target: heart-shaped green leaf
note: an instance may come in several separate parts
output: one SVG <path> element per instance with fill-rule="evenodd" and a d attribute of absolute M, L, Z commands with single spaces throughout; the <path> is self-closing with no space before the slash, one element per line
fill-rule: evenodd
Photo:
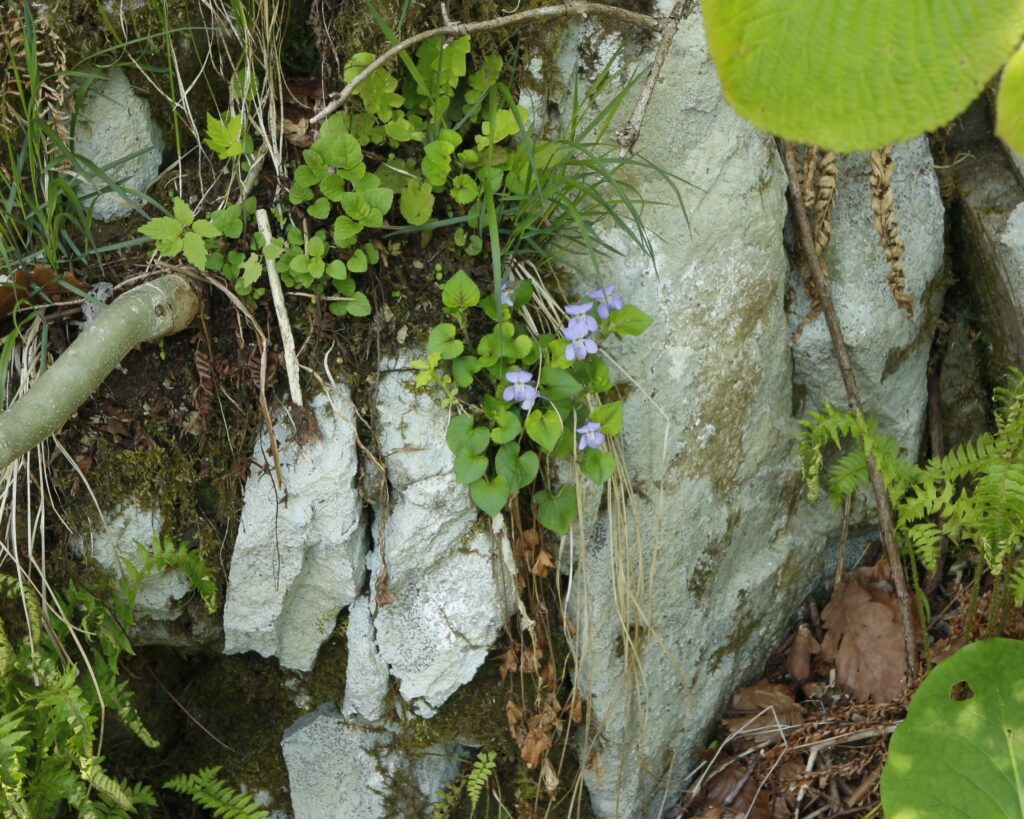
<path fill-rule="evenodd" d="M 1024 815 L 1024 642 L 1006 639 L 991 639 L 968 645 L 935 667 L 916 691 L 910 703 L 906 719 L 894 732 L 880 784 L 886 819 L 999 819 Z"/>
<path fill-rule="evenodd" d="M 501 444 L 505 444 L 513 440 L 519 435 L 522 430 L 522 425 L 518 414 L 507 410 L 500 410 L 494 419 L 495 425 L 491 432 L 491 439 L 494 443 Z"/>
<path fill-rule="evenodd" d="M 444 360 L 454 359 L 463 352 L 464 346 L 461 340 L 455 339 L 456 331 L 455 326 L 449 323 L 442 323 L 435 326 L 428 335 L 427 352 L 439 352 Z"/>
<path fill-rule="evenodd" d="M 924 0 L 704 0 L 702 7 L 710 52 L 715 61 L 727 99 L 737 111 L 763 129 L 795 141 L 821 145 L 843 152 L 872 149 L 903 140 L 946 124 L 970 103 L 1016 48 L 1024 32 L 1024 0 L 959 0 L 953 4 Z"/>
<path fill-rule="evenodd" d="M 463 311 L 477 305 L 480 300 L 480 289 L 464 271 L 460 269 L 446 282 L 442 290 L 442 299 L 445 307 L 453 311 Z"/>
<path fill-rule="evenodd" d="M 481 510 L 493 517 L 500 513 L 508 501 L 510 494 L 510 488 L 507 480 L 501 476 L 497 476 L 492 480 L 480 479 L 470 485 L 470 494 L 472 499 Z"/>
<path fill-rule="evenodd" d="M 469 485 L 481 478 L 485 473 L 489 463 L 488 458 L 482 455 L 476 455 L 461 451 L 456 457 L 454 463 L 454 473 L 459 483 Z"/>
<path fill-rule="evenodd" d="M 560 416 L 557 411 L 536 409 L 527 416 L 525 427 L 528 436 L 534 441 L 546 452 L 550 453 L 557 443 L 563 429 L 563 424 Z"/>
<path fill-rule="evenodd" d="M 601 424 L 601 431 L 606 435 L 612 436 L 617 434 L 621 431 L 623 423 L 622 404 L 620 400 L 597 406 L 590 414 L 590 420 Z"/>
<path fill-rule="evenodd" d="M 544 489 L 535 494 L 535 499 L 537 506 L 537 519 L 543 526 L 560 535 L 566 534 L 577 515 L 577 498 L 575 486 L 569 485 L 562 487 L 557 493 L 553 494 Z"/>
<path fill-rule="evenodd" d="M 579 462 L 581 471 L 597 484 L 600 485 L 607 481 L 616 470 L 617 465 L 614 455 L 609 452 L 598 449 L 591 448 L 586 450 Z"/>
<path fill-rule="evenodd" d="M 520 454 L 519 445 L 514 441 L 501 447 L 496 454 L 494 460 L 496 473 L 506 478 L 513 490 L 518 490 L 531 483 L 537 475 L 539 467 L 539 459 L 535 452 L 529 451 Z"/>

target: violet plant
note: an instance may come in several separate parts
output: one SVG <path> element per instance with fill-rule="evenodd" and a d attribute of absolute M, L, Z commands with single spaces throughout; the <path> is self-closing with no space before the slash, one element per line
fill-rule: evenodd
<path fill-rule="evenodd" d="M 443 404 L 456 410 L 447 430 L 447 442 L 455 457 L 456 478 L 468 487 L 474 503 L 488 515 L 498 515 L 516 493 L 532 488 L 539 523 L 557 533 L 565 534 L 577 516 L 577 487 L 565 484 L 556 492 L 538 484 L 542 458 L 576 458 L 581 473 L 600 486 L 612 476 L 617 464 L 610 442 L 623 429 L 622 401 L 609 399 L 614 386 L 601 349 L 608 337 L 640 335 L 650 324 L 650 317 L 634 305 L 628 305 L 610 284 L 592 291 L 586 300 L 564 306 L 565 324 L 558 333 L 531 334 L 522 318 L 534 295 L 530 281 L 503 282 L 497 294 L 482 298 L 479 286 L 461 269 L 443 286 L 442 299 L 451 321 L 437 324 L 428 337 L 426 359 L 412 362 L 418 387 L 440 390 Z M 469 313 L 480 309 L 494 322 L 491 331 L 479 338 L 471 337 Z"/>

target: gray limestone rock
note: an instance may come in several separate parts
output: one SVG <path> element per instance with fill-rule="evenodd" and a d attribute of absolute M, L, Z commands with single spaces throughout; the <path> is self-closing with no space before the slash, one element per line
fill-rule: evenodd
<path fill-rule="evenodd" d="M 845 336 L 865 411 L 877 418 L 882 430 L 894 435 L 913 459 L 919 452 L 925 425 L 927 361 L 944 287 L 944 210 L 927 140 L 923 137 L 897 146 L 893 149 L 895 213 L 906 251 L 902 259 L 906 276 L 906 289 L 916 302 L 912 319 L 897 306 L 886 285 L 889 268 L 872 222 L 871 195 L 867 177 L 868 154 L 841 156 L 838 161 L 838 192 L 832 220 L 832 238 L 824 256 L 832 275 L 832 295 Z M 794 385 L 806 400 L 796 410 L 799 416 L 828 402 L 839 408 L 848 405 L 823 315 L 804 325 L 804 318 L 811 310 L 805 287 L 794 277 L 791 283 L 794 296 L 789 318 L 793 329 L 802 328 L 794 349 Z"/>
<path fill-rule="evenodd" d="M 389 672 L 379 655 L 375 640 L 375 633 L 368 596 L 361 596 L 350 606 L 347 633 L 348 646 L 344 701 L 342 711 L 348 717 L 358 716 L 370 722 L 378 721 L 385 716 L 385 699 L 388 689 Z"/>
<path fill-rule="evenodd" d="M 394 734 L 386 727 L 369 727 L 350 722 L 328 709 L 323 708 L 296 721 L 284 735 L 282 749 L 288 770 L 290 791 L 295 819 L 380 819 L 387 817 L 426 815 L 430 804 L 446 782 L 457 776 L 461 748 L 454 744 L 427 748 L 412 758 L 394 747 Z"/>
<path fill-rule="evenodd" d="M 950 168 L 959 193 L 958 219 L 954 228 L 960 239 L 957 262 L 964 271 L 963 281 L 975 307 L 975 320 L 989 349 L 989 377 L 997 381 L 1002 380 L 1007 368 L 1024 363 L 1024 204 L 1024 189 L 1002 147 L 992 135 L 985 111 L 977 105 L 963 117 L 951 149 L 963 158 Z"/>
<path fill-rule="evenodd" d="M 151 117 L 149 103 L 134 92 L 125 73 L 119 67 L 108 70 L 105 78 L 92 84 L 82 106 L 74 133 L 74 151 L 96 165 L 120 185 L 135 191 L 145 192 L 159 175 L 164 142 L 159 128 Z M 111 221 L 131 213 L 134 205 L 118 193 L 107 191 L 95 197 L 93 216 L 102 221 Z M 82 181 L 80 193 L 87 204 L 92 204 L 91 194 L 109 187 L 100 179 Z"/>
<path fill-rule="evenodd" d="M 605 503 L 584 538 L 563 539 L 560 565 L 570 571 L 569 615 L 576 628 L 576 685 L 588 696 L 594 728 L 580 735 L 580 758 L 597 760 L 584 771 L 593 809 L 600 817 L 656 817 L 664 796 L 682 786 L 710 727 L 738 681 L 757 673 L 821 573 L 826 536 L 839 522 L 828 502 L 804 503 L 793 416 L 793 357 L 785 304 L 789 265 L 783 244 L 786 180 L 773 140 L 742 119 L 726 104 L 707 50 L 699 11 L 680 22 L 642 128 L 636 151 L 677 176 L 687 215 L 674 206 L 648 207 L 643 214 L 656 251 L 656 267 L 616 233 L 605 237 L 623 253 L 605 260 L 598 274 L 578 267 L 573 296 L 590 291 L 598 276 L 655 319 L 643 337 L 607 342 L 607 350 L 633 381 L 626 392 L 622 444 L 630 479 L 628 503 Z M 934 317 L 932 299 L 922 298 L 941 265 L 942 216 L 935 178 L 919 144 L 897 152 L 912 205 L 898 204 L 911 281 L 923 317 L 912 323 L 893 306 L 873 326 L 865 314 L 852 330 L 867 382 L 884 382 L 875 393 L 909 409 L 901 433 L 908 439 L 918 436 L 924 404 L 924 328 Z M 869 249 L 878 252 L 870 271 L 851 271 L 839 301 L 867 298 L 864 280 L 875 278 L 879 295 L 889 300 L 881 252 L 861 236 L 837 242 L 866 265 Z M 630 180 L 646 200 L 672 203 L 675 196 L 662 178 L 636 170 Z M 858 231 L 871 230 L 868 203 L 851 194 L 849 216 Z M 878 366 L 864 351 L 864 335 L 899 332 L 897 340 L 883 339 Z M 835 371 L 832 362 L 804 360 L 810 366 Z M 808 391 L 827 389 L 828 380 Z"/>
<path fill-rule="evenodd" d="M 365 557 L 368 539 L 362 501 L 355 485 L 358 462 L 355 432 L 355 410 L 347 394 L 341 391 L 317 396 L 310 404 L 319 425 L 319 437 L 302 443 L 289 419 L 280 417 L 275 427 L 288 498 L 276 485 L 267 434 L 262 435 L 255 448 L 252 467 L 245 489 L 244 505 L 230 568 L 224 613 L 225 653 L 256 651 L 265 656 L 277 656 L 283 666 L 310 671 L 319 648 L 333 630 L 338 613 L 358 596 L 366 579 Z"/>
<path fill-rule="evenodd" d="M 448 414 L 429 395 L 413 391 L 410 371 L 396 370 L 381 375 L 377 406 L 377 431 L 390 485 L 389 502 L 383 526 L 375 527 L 376 548 L 371 557 L 371 587 L 375 588 L 386 566 L 390 603 L 372 603 L 379 656 L 399 681 L 401 695 L 423 716 L 429 716 L 459 687 L 473 678 L 513 604 L 514 574 L 507 538 L 487 525 L 470 500 L 467 489 L 456 481 L 453 470 L 454 459 L 445 442 Z"/>

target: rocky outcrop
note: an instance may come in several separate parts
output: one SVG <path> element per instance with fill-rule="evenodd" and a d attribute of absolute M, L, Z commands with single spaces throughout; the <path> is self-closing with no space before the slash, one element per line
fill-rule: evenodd
<path fill-rule="evenodd" d="M 145 192 L 153 183 L 159 174 L 164 142 L 160 130 L 151 117 L 149 103 L 133 90 L 125 73 L 119 67 L 107 70 L 104 78 L 92 84 L 80 109 L 74 134 L 74 149 L 77 154 L 93 163 L 107 176 L 128 192 Z M 84 173 L 80 194 L 85 204 L 93 206 L 93 216 L 101 221 L 113 221 L 132 212 L 137 203 L 129 200 L 99 177 Z"/>
<path fill-rule="evenodd" d="M 839 380 L 822 320 L 807 326 L 795 353 L 789 348 L 792 328 L 785 305 L 790 275 L 783 239 L 787 213 L 784 175 L 773 140 L 737 116 L 725 101 L 706 49 L 699 12 L 682 20 L 653 96 L 636 151 L 679 177 L 686 213 L 673 206 L 649 207 L 643 215 L 656 250 L 656 266 L 615 235 L 606 238 L 624 252 L 602 264 L 601 279 L 655 318 L 643 337 L 609 345 L 609 352 L 636 383 L 628 388 L 622 437 L 632 493 L 629 504 L 608 504 L 587 527 L 587 541 L 563 544 L 562 564 L 574 572 L 568 613 L 576 629 L 577 685 L 589 698 L 594 728 L 580 736 L 580 758 L 593 760 L 584 772 L 594 810 L 599 817 L 654 817 L 665 794 L 681 787 L 709 728 L 737 681 L 756 673 L 824 569 L 826 536 L 839 521 L 826 502 L 806 504 L 796 454 L 794 382 L 806 408 L 843 399 L 832 390 Z M 921 433 L 929 329 L 939 300 L 934 282 L 942 267 L 942 207 L 925 146 L 921 143 L 898 148 L 897 212 L 907 251 L 908 285 L 919 303 L 914 322 L 898 309 L 886 287 L 886 264 L 873 232 L 866 180 L 841 175 L 842 196 L 833 235 L 838 300 L 849 328 L 862 387 L 883 421 L 915 450 Z M 632 180 L 647 201 L 673 202 L 675 195 L 660 176 L 635 172 Z M 591 290 L 595 273 L 579 269 L 576 291 Z"/>
<path fill-rule="evenodd" d="M 203 603 L 193 591 L 184 573 L 177 569 L 146 574 L 137 593 L 134 612 L 135 623 L 131 631 L 132 642 L 137 645 L 166 645 L 192 648 L 212 645 L 218 641 L 220 634 L 218 624 L 206 611 Z M 149 549 L 155 537 L 160 535 L 165 525 L 161 511 L 128 503 L 118 508 L 99 525 L 93 527 L 82 537 L 73 542 L 72 546 L 77 553 L 91 558 L 114 578 L 125 576 L 125 564 L 130 563 L 139 569 L 145 561 L 139 549 Z"/>
<path fill-rule="evenodd" d="M 295 816 L 304 819 L 337 819 L 341 818 L 380 819 L 387 817 L 426 815 L 427 809 L 445 783 L 458 775 L 461 748 L 454 744 L 429 747 L 417 753 L 401 751 L 394 746 L 395 735 L 386 726 L 368 727 L 348 722 L 326 707 L 298 720 L 286 733 L 281 744 L 288 770 L 292 804 Z"/>
<path fill-rule="evenodd" d="M 339 612 L 359 595 L 366 577 L 365 558 L 369 540 L 362 500 L 355 485 L 358 463 L 354 408 L 346 392 L 337 391 L 317 396 L 310 405 L 316 424 L 301 420 L 299 425 L 285 413 L 280 413 L 275 428 L 285 486 L 278 488 L 266 432 L 257 443 L 245 491 L 244 505 L 232 558 L 224 611 L 225 652 L 232 653 L 251 651 L 279 658 L 282 666 L 309 671 L 319 648 L 333 630 Z"/>
<path fill-rule="evenodd" d="M 378 654 L 399 682 L 400 694 L 423 716 L 430 716 L 458 687 L 471 680 L 513 606 L 514 574 L 508 542 L 499 525 L 492 529 L 473 505 L 466 488 L 456 482 L 453 457 L 444 440 L 449 414 L 427 394 L 413 391 L 411 371 L 396 369 L 381 376 L 377 399 L 377 432 L 389 484 L 388 503 L 378 510 L 374 552 L 370 558 L 373 620 Z"/>

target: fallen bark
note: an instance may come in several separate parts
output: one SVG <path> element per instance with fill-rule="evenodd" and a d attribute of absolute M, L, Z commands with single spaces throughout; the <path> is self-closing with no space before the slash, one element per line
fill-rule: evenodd
<path fill-rule="evenodd" d="M 43 374 L 27 393 L 15 401 L 0 417 L 0 470 L 57 431 L 97 389 L 109 374 L 131 350 L 141 343 L 177 333 L 185 328 L 197 314 L 200 302 L 198 291 L 184 276 L 173 274 L 147 282 L 119 296 L 90 323 L 67 349 Z"/>

